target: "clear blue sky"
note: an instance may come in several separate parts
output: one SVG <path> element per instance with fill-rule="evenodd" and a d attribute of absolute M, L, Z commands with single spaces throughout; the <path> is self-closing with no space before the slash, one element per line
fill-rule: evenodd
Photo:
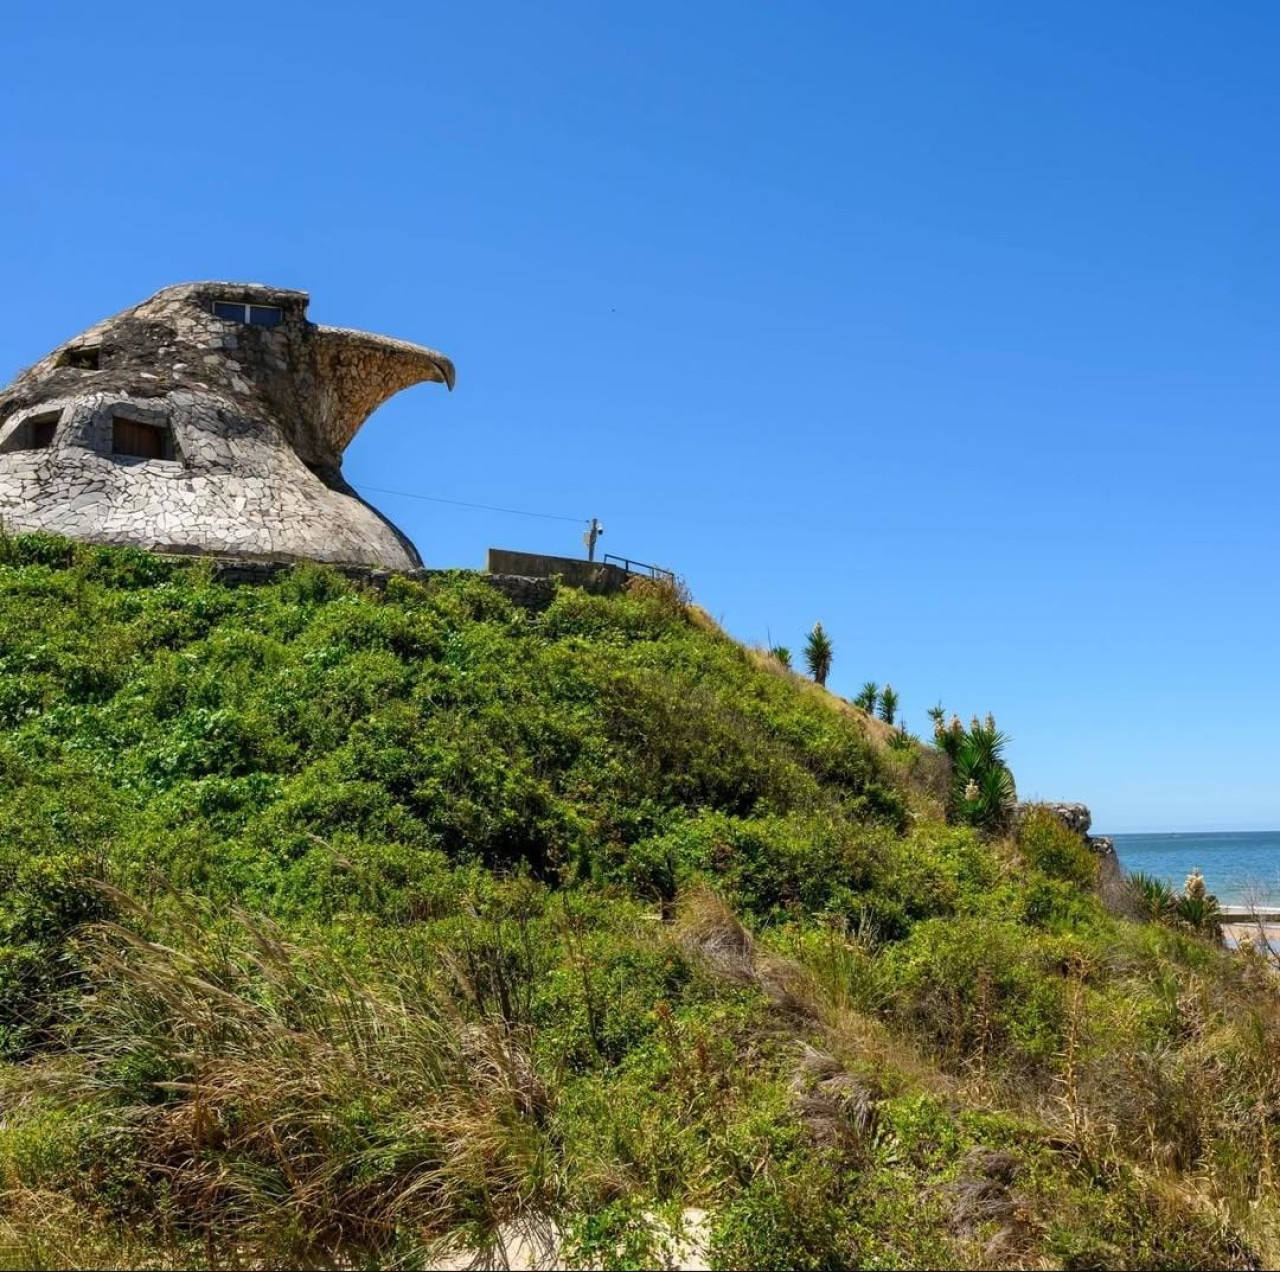
<path fill-rule="evenodd" d="M 1021 793 L 1088 801 L 1100 830 L 1280 826 L 1280 708 L 1277 487 L 1280 464 L 1280 86 L 1280 5 L 1263 2 L 752 4 L 305 3 L 199 6 L 123 2 L 18 4 L 5 10 L 0 170 L 0 378 L 78 330 L 174 281 L 229 277 L 310 289 L 315 320 L 382 331 L 442 348 L 458 364 L 457 392 L 422 385 L 383 407 L 347 454 L 354 483 L 604 520 L 603 548 L 671 565 L 740 639 L 798 645 L 816 618 L 835 640 L 834 689 L 851 695 L 867 677 L 894 683 L 915 729 L 936 699 L 966 715 L 991 709 L 1010 734 Z M 579 552 L 576 527 L 375 495 L 433 564 L 480 565 L 487 545 Z"/>

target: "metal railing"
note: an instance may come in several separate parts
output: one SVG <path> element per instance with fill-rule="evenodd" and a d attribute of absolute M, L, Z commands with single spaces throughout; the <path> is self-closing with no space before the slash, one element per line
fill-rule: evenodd
<path fill-rule="evenodd" d="M 603 563 L 616 566 L 629 574 L 640 574 L 674 584 L 677 579 L 673 571 L 657 566 L 606 553 L 603 558 Z"/>

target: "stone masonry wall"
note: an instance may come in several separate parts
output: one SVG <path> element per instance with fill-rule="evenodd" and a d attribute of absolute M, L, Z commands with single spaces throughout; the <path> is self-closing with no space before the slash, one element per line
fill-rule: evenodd
<path fill-rule="evenodd" d="M 168 288 L 142 304 L 95 326 L 48 355 L 0 394 L 0 520 L 12 531 L 43 530 L 93 542 L 131 545 L 155 550 L 301 559 L 413 569 L 422 563 L 409 540 L 341 478 L 341 453 L 372 410 L 398 390 L 427 379 L 453 386 L 453 364 L 430 349 L 360 332 L 317 326 L 306 319 L 307 294 L 247 284 L 203 283 Z M 120 454 L 118 421 L 155 428 L 165 442 L 158 458 Z M 252 307 L 275 323 L 239 321 L 213 312 L 219 302 Z M 40 428 L 53 429 L 49 444 L 37 445 Z"/>

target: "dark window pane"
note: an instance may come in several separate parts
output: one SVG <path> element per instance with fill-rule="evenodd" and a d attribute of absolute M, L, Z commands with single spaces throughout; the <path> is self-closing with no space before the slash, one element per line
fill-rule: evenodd
<path fill-rule="evenodd" d="M 215 301 L 213 305 L 213 313 L 218 317 L 242 322 L 245 321 L 245 308 L 244 304 Z"/>
<path fill-rule="evenodd" d="M 100 347 L 95 345 L 75 347 L 66 351 L 59 360 L 59 365 L 85 370 L 98 370 L 100 366 Z"/>
<path fill-rule="evenodd" d="M 278 325 L 282 319 L 282 312 L 280 308 L 272 306 L 250 305 L 249 310 L 249 322 L 254 325 L 266 325 L 271 326 Z"/>
<path fill-rule="evenodd" d="M 43 449 L 52 445 L 58 422 L 58 415 L 34 419 L 29 422 L 31 441 L 31 448 L 36 449 Z"/>
<path fill-rule="evenodd" d="M 155 459 L 165 458 L 165 429 L 156 426 L 115 416 L 113 423 L 113 454 Z"/>

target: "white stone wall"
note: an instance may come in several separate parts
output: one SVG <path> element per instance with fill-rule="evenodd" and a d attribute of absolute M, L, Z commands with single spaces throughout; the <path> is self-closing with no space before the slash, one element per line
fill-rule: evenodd
<path fill-rule="evenodd" d="M 48 356 L 0 395 L 0 518 L 11 531 L 46 530 L 93 542 L 129 544 L 153 549 L 328 561 L 410 569 L 421 563 L 411 544 L 384 518 L 352 494 L 340 477 L 341 451 L 376 405 L 407 384 L 430 378 L 452 384 L 453 368 L 440 354 L 394 340 L 316 327 L 305 319 L 306 294 L 232 284 L 200 284 L 168 289 L 142 305 L 95 327 Z M 174 458 L 144 459 L 112 453 L 116 416 L 169 430 Z M 280 306 L 286 318 L 279 326 L 249 326 L 212 315 L 212 300 L 233 297 Z M 31 450 L 31 420 L 59 414 L 52 446 Z M 101 364 L 95 370 L 66 366 L 66 352 L 97 347 Z"/>

